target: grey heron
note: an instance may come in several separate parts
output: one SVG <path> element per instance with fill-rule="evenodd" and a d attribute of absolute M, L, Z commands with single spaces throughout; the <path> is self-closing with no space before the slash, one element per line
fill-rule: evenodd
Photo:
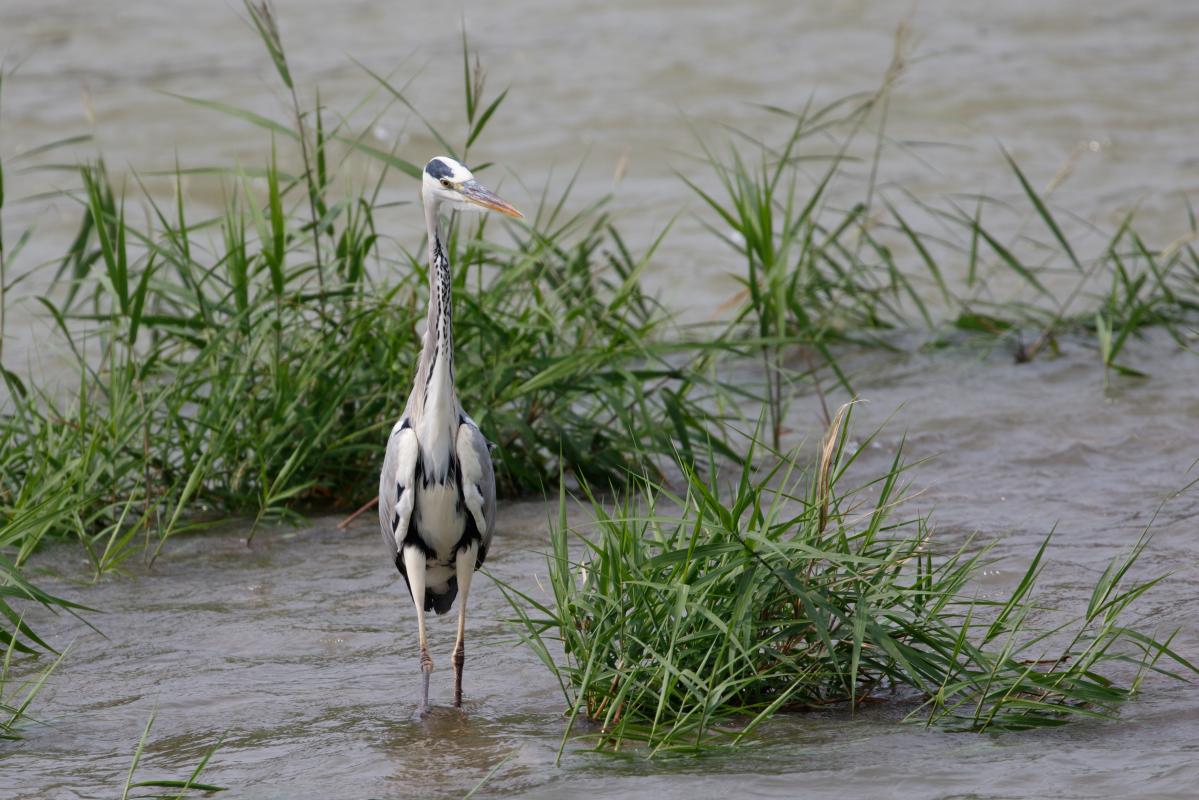
<path fill-rule="evenodd" d="M 453 658 L 455 677 L 454 706 L 461 707 L 466 605 L 473 573 L 485 560 L 495 527 L 495 480 L 487 440 L 459 403 L 454 382 L 454 354 L 451 319 L 451 269 L 439 226 L 442 208 L 499 212 L 516 218 L 523 215 L 480 183 L 465 166 L 446 156 L 431 158 L 422 174 L 422 197 L 428 234 L 430 295 L 426 327 L 415 380 L 404 411 L 390 433 L 381 473 L 378 510 L 383 538 L 405 580 L 417 613 L 422 684 L 420 714 L 428 712 L 429 677 L 433 667 L 426 640 L 425 612 L 445 614 L 459 598 L 457 634 Z"/>

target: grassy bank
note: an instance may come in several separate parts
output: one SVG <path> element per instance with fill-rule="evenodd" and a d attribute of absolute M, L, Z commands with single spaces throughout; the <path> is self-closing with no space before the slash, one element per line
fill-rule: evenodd
<path fill-rule="evenodd" d="M 1028 202 L 1021 210 L 981 197 L 972 208 L 937 207 L 860 178 L 860 151 L 882 158 L 887 98 L 903 67 L 899 56 L 878 91 L 819 108 L 763 111 L 787 118 L 789 134 L 771 144 L 737 134 L 725 145 L 699 147 L 704 170 L 680 180 L 680 200 L 691 191 L 714 240 L 732 248 L 744 289 L 719 323 L 686 329 L 641 286 L 662 239 L 634 253 L 608 217 L 605 197 L 575 204 L 569 183 L 548 187 L 525 223 L 454 219 L 448 244 L 454 268 L 459 394 L 495 448 L 499 489 L 507 496 L 552 491 L 561 477 L 603 491 L 643 474 L 624 503 L 639 509 L 674 462 L 692 479 L 688 515 L 664 526 L 673 553 L 689 529 L 722 552 L 730 582 L 711 596 L 729 598 L 745 565 L 740 524 L 711 525 L 736 506 L 758 504 L 768 489 L 755 478 L 729 506 L 698 477 L 718 461 L 739 464 L 747 482 L 757 460 L 724 417 L 766 414 L 769 440 L 777 445 L 790 396 L 833 380 L 853 389 L 837 358 L 841 345 L 894 347 L 893 330 L 924 331 L 929 347 L 981 336 L 1027 361 L 1050 352 L 1063 334 L 1090 337 L 1102 368 L 1137 374 L 1121 357 L 1125 343 L 1146 325 L 1164 326 L 1182 346 L 1191 346 L 1199 305 L 1199 259 L 1186 236 L 1164 248 L 1147 247 L 1127 219 L 1094 254 L 1070 243 L 1048 201 L 1011 160 L 1012 178 Z M 256 126 L 272 156 L 260 165 L 174 171 L 175 196 L 165 200 L 133 176 L 115 181 L 100 159 L 77 167 L 78 234 L 59 262 L 25 269 L 53 272 L 52 289 L 37 301 L 71 362 L 69 392 L 51 388 L 45 375 L 18 375 L 0 360 L 7 395 L 0 424 L 0 638 L 13 653 L 49 650 L 21 617 L 31 604 L 73 609 L 26 582 L 21 567 L 49 539 L 78 540 L 98 576 L 137 556 L 154 559 L 169 537 L 236 517 L 260 525 L 297 519 L 309 509 L 355 509 L 372 496 L 383 442 L 410 386 L 427 289 L 423 242 L 398 242 L 377 226 L 384 183 L 418 178 L 425 154 L 379 149 L 319 99 L 302 104 L 275 21 L 266 6 L 245 6 L 293 112 L 283 121 L 198 98 L 181 100 Z M 866 685 L 907 682 L 926 692 L 940 684 L 975 698 L 980 675 L 992 673 L 1019 698 L 1036 675 L 1015 675 L 1012 659 L 971 644 L 968 661 L 943 660 L 940 673 L 875 660 L 859 635 L 856 656 L 829 647 L 814 689 L 791 689 L 776 664 L 760 686 L 728 672 L 728 708 L 758 715 L 795 703 L 853 698 Z M 957 629 L 916 603 L 906 572 L 889 567 L 887 548 L 917 547 L 921 533 L 898 541 L 840 529 L 824 511 L 816 539 L 809 516 L 765 526 L 761 545 L 800 558 L 783 544 L 798 525 L 837 582 L 868 558 L 890 582 L 871 608 L 925 616 L 933 642 Z M 504 92 L 490 96 L 464 37 L 462 122 L 452 132 L 433 129 L 388 78 L 363 68 L 385 108 L 404 106 L 446 153 L 471 163 L 471 150 L 503 116 Z M 598 678 L 580 676 L 570 701 L 577 713 L 623 715 L 616 737 L 709 730 L 714 716 L 664 690 L 652 717 L 596 692 Z M 557 532 L 560 608 L 541 610 L 566 635 L 577 604 L 626 603 L 624 580 L 569 589 L 562 530 Z M 658 558 L 653 532 L 610 517 L 604 522 L 612 569 Z M 920 563 L 937 590 L 919 603 L 948 604 L 977 560 L 962 553 L 937 564 L 910 548 L 901 563 Z M 5 240 L 0 216 L 0 314 L 9 300 L 27 231 Z M 1046 702 L 1054 712 L 1106 704 L 1106 694 L 1085 701 L 1087 675 L 1072 675 Z M 213 217 L 188 206 L 184 177 L 218 183 L 226 205 Z M 56 149 L 81 141 L 72 137 L 11 157 L 27 168 L 53 168 Z M 797 587 L 780 577 L 762 608 L 785 607 Z M 727 649 L 772 633 L 747 621 Z M 996 296 L 997 275 L 1015 276 L 1016 299 Z M 1004 719 L 1013 702 L 987 701 L 989 725 Z M 940 226 L 927 233 L 908 220 L 915 212 Z M 617 658 L 602 674 L 622 686 L 619 650 Z M 827 615 L 850 606 L 830 595 Z M 670 570 L 649 579 L 675 582 Z"/>

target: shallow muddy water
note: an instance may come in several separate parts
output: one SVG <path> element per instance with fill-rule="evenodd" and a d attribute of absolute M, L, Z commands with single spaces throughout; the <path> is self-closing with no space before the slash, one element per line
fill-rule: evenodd
<path fill-rule="evenodd" d="M 202 780 L 232 788 L 219 797 L 459 798 L 499 765 L 478 796 L 690 799 L 724 795 L 831 798 L 1193 797 L 1199 781 L 1199 687 L 1153 678 L 1116 723 L 1084 723 L 1046 732 L 976 736 L 898 725 L 899 710 L 883 706 L 858 715 L 810 714 L 779 719 L 737 753 L 646 761 L 569 751 L 556 767 L 564 703 L 554 680 L 501 621 L 509 614 L 496 586 L 481 578 L 472 596 L 464 715 L 449 709 L 453 622 L 432 623 L 434 715 L 415 718 L 414 614 L 367 517 L 345 534 L 323 519 L 302 530 L 262 532 L 249 550 L 235 532 L 174 540 L 154 568 L 88 585 L 77 545 L 51 549 L 32 564 L 44 587 L 103 610 L 90 617 L 104 637 L 68 617 L 37 617 L 34 628 L 71 652 L 36 705 L 24 742 L 0 744 L 0 797 L 113 797 L 150 713 L 158 714 L 138 778 L 185 777 L 208 747 L 226 735 Z M 860 474 L 882 472 L 905 434 L 914 485 L 946 548 L 974 533 L 999 541 L 998 562 L 981 587 L 1001 593 L 1017 578 L 1046 532 L 1057 526 L 1042 596 L 1065 607 L 1082 603 L 1108 559 L 1133 543 L 1163 498 L 1199 476 L 1199 358 L 1152 334 L 1126 358 L 1151 379 L 1105 382 L 1095 352 L 1067 340 L 1062 356 L 1018 367 L 1007 352 L 849 353 L 845 362 L 863 399 L 854 424 L 859 436 L 890 419 Z M 619 163 L 627 160 L 613 206 L 622 227 L 641 243 L 692 200 L 672 172 L 693 151 L 684 114 L 706 129 L 743 117 L 760 129 L 746 103 L 796 104 L 874 87 L 890 59 L 894 28 L 910 11 L 893 3 L 850 2 L 822 12 L 787 3 L 544 2 L 468 4 L 466 20 L 495 87 L 513 90 L 475 153 L 502 162 L 517 205 L 588 155 L 575 196 L 585 203 L 612 189 Z M 883 178 L 920 192 L 1017 193 L 995 143 L 1009 147 L 1041 185 L 1075 154 L 1075 174 L 1054 195 L 1056 205 L 1103 224 L 1132 207 L 1160 246 L 1186 228 L 1181 193 L 1199 189 L 1196 149 L 1199 9 L 1193 2 L 1127 3 L 1110 12 L 1084 2 L 956 3 L 923 1 L 911 15 L 916 55 L 892 102 L 891 134 L 949 145 L 925 149 L 888 151 Z M 258 42 L 227 3 L 8 1 L 0 6 L 0 49 L 22 67 L 5 85 L 0 145 L 7 154 L 90 129 L 113 170 L 192 166 L 263 163 L 270 141 L 255 128 L 177 102 L 155 90 L 206 97 L 286 118 L 287 110 Z M 459 6 L 347 3 L 279 2 L 283 33 L 296 76 L 344 110 L 372 85 L 347 55 L 383 71 L 408 59 L 401 77 L 422 69 L 412 100 L 440 126 L 460 115 Z M 1174 573 L 1139 606 L 1143 626 L 1182 630 L 1173 645 L 1192 660 L 1199 659 L 1199 491 L 1165 504 L 1138 574 Z M 733 292 L 736 261 L 684 216 L 647 275 L 669 306 L 706 318 Z M 5 221 L 10 236 L 35 220 L 39 228 L 17 272 L 66 250 L 79 212 L 69 201 L 12 205 L 10 200 L 60 185 L 53 173 L 10 173 Z M 487 567 L 499 578 L 535 592 L 544 573 L 545 505 L 501 502 L 497 541 Z M 31 303 L 10 315 L 4 362 L 11 369 L 46 366 Z M 377 139 L 415 161 L 433 153 L 430 139 L 394 110 L 377 123 Z M 820 428 L 817 400 L 801 396 L 789 415 L 789 442 L 811 439 Z M 420 240 L 419 217 L 410 206 L 389 211 L 380 223 L 411 248 Z M 187 185 L 189 202 L 216 208 L 220 193 L 198 180 Z M 395 178 L 387 197 L 410 200 L 413 188 Z"/>
<path fill-rule="evenodd" d="M 495 584 L 481 578 L 471 596 L 465 714 L 450 709 L 452 620 L 432 622 L 434 714 L 423 722 L 414 715 L 418 680 L 412 608 L 368 521 L 339 533 L 331 520 L 318 520 L 304 530 L 261 533 L 248 550 L 238 535 L 224 534 L 174 540 L 155 568 L 84 589 L 63 580 L 83 569 L 76 546 L 62 547 L 38 561 L 58 577 L 42 583 L 105 610 L 92 618 L 107 639 L 66 617 L 35 620 L 37 629 L 72 651 L 36 709 L 43 722 L 0 756 L 0 788 L 10 797 L 107 797 L 120 784 L 142 727 L 154 708 L 158 714 L 140 777 L 183 777 L 220 735 L 227 737 L 203 778 L 246 798 L 461 796 L 502 762 L 478 796 L 613 798 L 696 798 L 735 792 L 754 797 L 1063 797 L 1068 798 L 1191 797 L 1199 775 L 1199 686 L 1153 678 L 1117 722 L 1086 722 L 1044 732 L 987 735 L 951 734 L 898 723 L 904 709 L 879 706 L 858 715 L 804 714 L 779 719 L 737 753 L 655 760 L 603 757 L 571 747 L 555 767 L 565 704 L 553 678 L 502 621 L 510 614 Z M 875 354 L 847 362 L 862 374 L 856 430 L 861 436 L 895 414 L 857 474 L 871 476 L 885 469 L 904 434 L 910 459 L 930 458 L 911 474 L 922 494 L 908 508 L 932 514 L 940 546 L 951 549 L 972 532 L 999 541 L 997 562 L 979 588 L 997 595 L 1011 588 L 1047 531 L 1057 526 L 1041 598 L 1077 610 L 1108 559 L 1134 542 L 1161 499 L 1195 477 L 1198 359 L 1188 353 L 1165 357 L 1163 341 L 1138 345 L 1154 356 L 1154 379 L 1105 393 L 1090 353 L 1071 349 L 1054 361 L 1016 367 L 1004 353 L 974 359 L 960 353 L 916 356 L 882 365 Z M 1174 647 L 1193 658 L 1199 650 L 1196 542 L 1199 492 L 1168 501 L 1154 526 L 1156 536 L 1137 568 L 1139 576 L 1173 572 L 1139 607 L 1139 625 L 1163 631 L 1182 627 Z M 540 594 L 547 508 L 538 502 L 501 503 L 496 545 L 487 566 L 498 578 Z M 794 407 L 793 426 L 816 429 L 817 403 L 808 397 Z"/>

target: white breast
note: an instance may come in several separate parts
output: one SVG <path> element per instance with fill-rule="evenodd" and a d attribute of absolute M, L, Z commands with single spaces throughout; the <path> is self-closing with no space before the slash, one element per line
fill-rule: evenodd
<path fill-rule="evenodd" d="M 416 513 L 418 529 L 424 541 L 437 555 L 428 561 L 428 584 L 433 589 L 453 574 L 454 547 L 460 540 L 465 528 L 465 515 L 457 509 L 457 488 L 451 483 L 424 488 L 418 484 L 416 498 Z M 441 570 L 445 572 L 444 579 L 440 574 Z"/>

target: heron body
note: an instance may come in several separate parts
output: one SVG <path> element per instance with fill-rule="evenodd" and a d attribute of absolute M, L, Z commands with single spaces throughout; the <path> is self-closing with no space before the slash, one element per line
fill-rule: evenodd
<path fill-rule="evenodd" d="M 396 567 L 405 580 L 417 612 L 422 680 L 421 713 L 427 712 L 429 678 L 433 665 L 427 649 L 424 612 L 447 613 L 459 599 L 458 630 L 453 660 L 455 671 L 455 706 L 461 706 L 466 607 L 472 574 L 486 559 L 495 525 L 495 481 L 487 442 L 475 422 L 463 411 L 455 390 L 452 327 L 451 269 L 440 232 L 440 214 L 443 208 L 499 211 L 514 217 L 521 214 L 475 180 L 467 168 L 446 156 L 430 160 L 423 173 L 422 196 L 428 230 L 430 291 L 428 317 L 416 377 L 405 409 L 389 435 L 380 481 L 379 510 L 382 535 Z"/>

